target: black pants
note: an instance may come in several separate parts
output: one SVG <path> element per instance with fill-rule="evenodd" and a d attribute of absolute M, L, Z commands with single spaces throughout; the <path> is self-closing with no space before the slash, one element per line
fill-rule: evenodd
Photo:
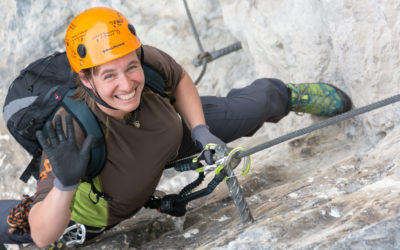
<path fill-rule="evenodd" d="M 226 97 L 205 96 L 201 98 L 203 108 L 206 120 L 211 132 L 223 141 L 227 143 L 244 136 L 251 136 L 266 122 L 277 122 L 289 112 L 291 103 L 290 92 L 279 79 L 257 79 L 250 85 L 246 87 L 238 89 L 232 89 Z M 16 244 L 33 242 L 30 235 L 19 236 L 8 234 L 9 227 L 6 221 L 6 219 L 11 209 L 21 201 L 17 200 L 0 200 L 0 243 Z M 182 142 L 179 153 L 178 159 L 191 155 L 200 151 L 192 141 L 190 132 L 184 123 L 184 133 Z"/>

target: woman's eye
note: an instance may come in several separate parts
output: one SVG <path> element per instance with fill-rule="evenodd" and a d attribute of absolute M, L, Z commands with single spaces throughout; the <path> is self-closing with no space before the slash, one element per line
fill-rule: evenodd
<path fill-rule="evenodd" d="M 133 65 L 134 66 L 129 66 L 128 69 L 128 71 L 131 71 L 135 69 L 137 67 Z"/>
<path fill-rule="evenodd" d="M 104 76 L 104 79 L 111 79 L 113 76 L 113 74 L 108 74 Z"/>

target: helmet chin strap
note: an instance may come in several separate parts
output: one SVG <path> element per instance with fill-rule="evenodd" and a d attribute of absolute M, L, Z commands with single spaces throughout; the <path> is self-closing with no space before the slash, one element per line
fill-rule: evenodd
<path fill-rule="evenodd" d="M 115 108 L 106 103 L 100 96 L 97 91 L 96 89 L 96 92 L 98 96 L 94 95 L 94 93 L 88 88 L 83 84 L 81 84 L 81 85 L 90 96 L 90 97 L 94 99 L 95 101 L 96 102 L 107 108 L 114 110 L 119 110 Z"/>
<path fill-rule="evenodd" d="M 81 84 L 82 86 L 85 90 L 90 96 L 92 98 L 98 103 L 110 109 L 115 110 L 119 110 L 115 108 L 106 103 L 100 96 L 97 91 L 96 89 L 97 96 L 88 88 L 83 84 Z M 142 107 L 142 101 L 140 101 L 139 106 L 134 110 L 129 113 L 133 114 L 136 110 L 140 110 Z M 132 114 L 131 117 L 127 120 L 123 119 L 124 124 L 126 124 L 130 123 L 133 116 Z"/>
<path fill-rule="evenodd" d="M 144 51 L 143 46 L 140 46 L 140 52 L 141 50 L 140 55 L 140 62 L 143 67 L 144 59 Z"/>

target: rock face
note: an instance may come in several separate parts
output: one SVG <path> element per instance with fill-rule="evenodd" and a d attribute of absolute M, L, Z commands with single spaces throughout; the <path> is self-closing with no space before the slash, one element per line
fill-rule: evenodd
<path fill-rule="evenodd" d="M 360 249 L 388 249 L 399 248 L 399 200 L 400 185 L 399 158 L 400 131 L 399 126 L 400 104 L 394 104 L 317 131 L 253 155 L 252 169 L 248 175 L 238 177 L 256 222 L 243 227 L 225 184 L 221 185 L 208 197 L 190 203 L 187 215 L 183 218 L 174 218 L 149 211 L 142 212 L 83 248 L 92 249 L 164 248 L 235 249 Z M 400 5 L 399 1 L 314 0 L 306 1 L 284 0 L 280 1 L 208 0 L 189 3 L 204 49 L 210 51 L 224 47 L 238 41 L 242 43 L 243 49 L 208 64 L 206 73 L 199 84 L 200 94 L 224 95 L 232 88 L 245 86 L 258 77 L 273 77 L 288 82 L 303 82 L 320 81 L 332 83 L 348 93 L 352 98 L 355 109 L 399 93 L 400 61 Z M 38 58 L 63 48 L 63 36 L 68 23 L 76 14 L 91 6 L 110 6 L 123 12 L 134 24 L 143 42 L 163 49 L 183 65 L 195 80 L 202 69 L 192 66 L 192 61 L 199 53 L 182 2 L 161 0 L 151 5 L 146 1 L 95 1 L 76 4 L 72 1 L 38 0 L 14 1 L 0 1 L 0 13 L 4 20 L 0 24 L 1 43 L 0 74 L 3 80 L 0 90 L 1 102 L 11 81 L 26 64 Z M 24 185 L 16 181 L 29 158 L 6 131 L 5 124 L 0 122 L 0 198 L 20 198 L 22 193 L 33 193 L 35 184 Z M 318 117 L 290 114 L 277 124 L 267 124 L 251 138 L 243 138 L 231 144 L 250 147 L 322 120 Z M 166 178 L 160 187 L 169 190 L 180 190 L 176 183 L 186 182 L 188 178 L 177 179 Z"/>

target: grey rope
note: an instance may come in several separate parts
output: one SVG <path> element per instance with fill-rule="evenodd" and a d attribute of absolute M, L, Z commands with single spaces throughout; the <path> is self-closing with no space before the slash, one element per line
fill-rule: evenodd
<path fill-rule="evenodd" d="M 236 157 L 239 158 L 245 157 L 278 144 L 297 137 L 311 132 L 334 124 L 353 117 L 373 110 L 396 102 L 400 101 L 400 94 L 393 96 L 371 104 L 346 112 L 330 118 L 326 120 L 316 123 L 308 127 L 304 128 L 298 130 L 277 138 L 244 151 L 239 153 Z"/>

